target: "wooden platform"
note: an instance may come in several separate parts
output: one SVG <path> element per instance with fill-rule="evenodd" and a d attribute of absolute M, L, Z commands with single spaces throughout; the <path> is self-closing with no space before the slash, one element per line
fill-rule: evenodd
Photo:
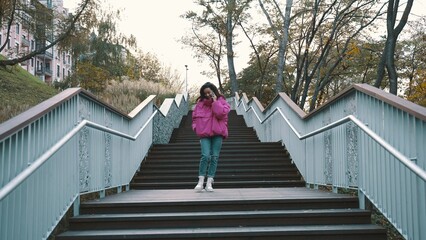
<path fill-rule="evenodd" d="M 86 202 L 87 204 L 94 203 L 103 203 L 138 202 L 142 203 L 151 202 L 157 202 L 202 201 L 212 201 L 243 200 L 280 199 L 284 200 L 299 199 L 317 199 L 322 198 L 326 199 L 333 198 L 338 198 L 343 199 L 352 197 L 348 195 L 338 194 L 324 191 L 305 188 L 256 188 L 234 189 L 226 188 L 228 189 L 217 189 L 213 192 L 196 192 L 192 189 L 164 190 L 132 190 L 100 199 Z"/>

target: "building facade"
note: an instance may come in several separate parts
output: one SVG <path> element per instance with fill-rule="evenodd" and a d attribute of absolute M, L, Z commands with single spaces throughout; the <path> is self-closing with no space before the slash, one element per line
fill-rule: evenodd
<path fill-rule="evenodd" d="M 46 8 L 52 10 L 53 14 L 52 15 L 52 22 L 51 26 L 42 26 L 46 30 L 43 39 L 37 39 L 34 33 L 29 30 L 34 21 L 30 15 L 23 11 L 17 11 L 15 14 L 15 19 L 10 30 L 9 38 L 7 38 L 7 26 L 2 26 L 0 30 L 0 46 L 6 43 L 6 46 L 0 53 L 7 58 L 12 59 L 23 55 L 50 44 L 53 40 L 55 21 L 58 21 L 53 16 L 58 16 L 58 14 L 62 14 L 64 16 L 68 14 L 68 10 L 63 7 L 63 0 L 41 0 L 37 1 L 23 0 L 21 1 L 29 6 L 35 4 L 41 4 Z M 43 81 L 49 84 L 62 81 L 66 78 L 71 75 L 72 67 L 72 57 L 69 51 L 61 51 L 56 45 L 30 59 L 19 64 L 24 69 L 33 75 L 38 77 Z"/>

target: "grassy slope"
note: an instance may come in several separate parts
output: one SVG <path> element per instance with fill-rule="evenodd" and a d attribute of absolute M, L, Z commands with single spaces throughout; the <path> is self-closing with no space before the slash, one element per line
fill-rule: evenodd
<path fill-rule="evenodd" d="M 47 85 L 17 65 L 12 67 L 0 67 L 0 123 L 5 121 L 10 118 L 17 115 L 22 112 L 53 96 L 58 93 L 54 88 Z"/>

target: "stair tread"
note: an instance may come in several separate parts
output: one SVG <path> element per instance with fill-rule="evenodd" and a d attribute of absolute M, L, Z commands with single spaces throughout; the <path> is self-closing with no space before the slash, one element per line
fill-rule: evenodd
<path fill-rule="evenodd" d="M 226 169 L 220 169 L 219 173 L 217 171 L 217 175 L 224 174 L 232 174 L 253 173 L 261 173 L 263 172 L 268 173 L 273 172 L 277 172 L 277 168 L 273 167 L 275 168 L 271 168 L 243 169 L 230 169 L 232 168 Z M 189 174 L 198 173 L 198 170 L 194 171 L 193 169 L 180 169 L 166 170 L 162 169 L 164 170 L 148 171 L 142 171 L 137 173 L 137 176 L 149 175 L 154 174 L 184 174 L 191 173 Z M 288 174 L 289 172 L 292 173 L 297 173 L 297 169 L 292 165 L 285 168 L 279 169 L 280 174 L 281 173 Z"/>
<path fill-rule="evenodd" d="M 243 145 L 276 145 L 281 146 L 281 143 L 279 142 L 265 142 L 249 143 L 245 143 L 244 141 Z M 167 144 L 156 144 L 152 145 L 155 147 L 158 146 L 163 147 L 170 146 L 174 146 L 189 145 L 185 143 L 169 143 Z M 227 144 L 231 146 L 234 145 L 238 145 L 238 143 L 234 142 L 230 143 Z M 225 145 L 226 141 L 225 143 L 224 141 L 224 147 Z M 199 147 L 198 145 L 197 147 Z"/>
<path fill-rule="evenodd" d="M 150 235 L 170 235 L 185 234 L 183 235 L 192 234 L 207 234 L 211 235 L 216 234 L 228 234 L 239 233 L 243 234 L 252 233 L 267 233 L 277 235 L 294 235 L 292 234 L 302 235 L 321 234 L 321 232 L 326 232 L 339 231 L 340 234 L 363 231 L 359 233 L 377 232 L 382 233 L 386 230 L 381 227 L 370 224 L 354 224 L 352 225 L 321 225 L 299 226 L 273 226 L 251 227 L 220 227 L 198 228 L 172 228 L 150 229 L 131 229 L 109 230 L 96 230 L 74 231 L 69 231 L 58 235 L 62 237 L 97 236 L 102 236 L 108 239 L 108 237 L 112 237 L 120 235 L 139 235 L 143 236 Z"/>
<path fill-rule="evenodd" d="M 98 219 L 111 220 L 115 220 L 147 218 L 159 218 L 182 217 L 202 217 L 215 218 L 219 217 L 226 218 L 224 217 L 245 216 L 245 217 L 252 216 L 254 217 L 259 216 L 287 215 L 291 216 L 302 215 L 318 216 L 337 215 L 345 215 L 349 214 L 354 215 L 366 214 L 369 215 L 370 213 L 368 210 L 357 209 L 353 209 L 312 209 L 290 210 L 267 210 L 245 211 L 229 211 L 207 212 L 179 212 L 157 213 L 138 213 L 116 214 L 92 214 L 82 215 L 75 217 L 71 218 L 72 221 L 80 221 Z"/>
<path fill-rule="evenodd" d="M 86 206 L 102 204 L 128 204 L 151 203 L 169 204 L 172 202 L 175 204 L 179 203 L 190 204 L 198 202 L 208 202 L 212 203 L 216 202 L 220 203 L 225 202 L 234 202 L 238 203 L 247 202 L 272 202 L 276 201 L 280 202 L 293 201 L 326 201 L 330 200 L 341 201 L 358 201 L 358 198 L 352 196 L 308 189 L 304 187 L 297 187 L 293 188 L 248 188 L 242 189 L 238 188 L 218 189 L 213 193 L 200 194 L 191 189 L 161 190 L 132 190 L 115 195 L 112 195 L 105 198 L 89 201 L 81 204 L 82 206 Z"/>
<path fill-rule="evenodd" d="M 260 183 L 258 182 L 266 183 L 264 182 L 271 183 L 290 182 L 299 182 L 302 180 L 288 180 L 285 179 L 281 180 L 251 180 L 243 181 L 239 180 L 227 181 L 215 181 L 214 183 L 215 185 L 224 184 L 232 184 L 247 183 L 245 184 L 254 183 Z M 191 186 L 194 182 L 195 181 L 191 181 L 187 182 L 183 181 L 182 182 L 178 182 L 168 183 L 156 182 L 160 185 L 167 184 L 191 184 Z M 135 183 L 138 184 L 144 184 L 142 183 Z"/>
<path fill-rule="evenodd" d="M 263 167 L 270 166 L 292 166 L 293 164 L 289 161 L 279 161 L 275 162 L 274 160 L 273 162 L 267 161 L 269 162 L 253 161 L 247 162 L 243 164 L 236 162 L 232 162 L 232 160 L 228 161 L 226 161 L 220 162 L 220 165 L 218 165 L 218 172 L 221 167 L 224 167 L 229 166 L 227 167 L 233 166 L 242 168 L 243 167 L 254 167 L 261 166 L 259 167 L 265 166 Z M 177 160 L 166 164 L 161 162 L 162 161 L 154 162 L 156 161 L 148 162 L 142 165 L 143 166 L 169 167 L 173 166 L 180 167 L 188 167 L 197 166 L 198 168 L 199 160 L 195 158 L 193 162 L 181 162 Z"/>
<path fill-rule="evenodd" d="M 222 173 L 224 174 L 218 173 L 216 174 L 216 178 L 221 179 L 219 178 L 239 177 L 243 178 L 264 177 L 284 177 L 282 178 L 289 177 L 300 177 L 300 176 L 296 171 L 288 173 L 282 173 L 281 171 L 277 171 L 275 172 L 257 173 L 250 174 L 246 174 Z M 157 173 L 154 174 L 156 175 L 148 175 L 141 173 L 140 175 L 136 175 L 133 179 L 147 179 L 152 178 L 156 179 L 157 178 L 163 177 L 165 176 Z M 186 179 L 184 178 L 189 178 L 192 180 L 195 178 L 192 176 L 187 176 L 179 174 L 175 174 L 177 175 L 169 175 L 169 177 L 176 178 L 181 178 Z"/>

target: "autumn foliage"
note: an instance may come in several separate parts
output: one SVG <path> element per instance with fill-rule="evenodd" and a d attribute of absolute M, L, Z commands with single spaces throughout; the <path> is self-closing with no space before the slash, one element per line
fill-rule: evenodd
<path fill-rule="evenodd" d="M 76 75 L 81 87 L 94 93 L 98 93 L 104 90 L 107 85 L 107 81 L 109 78 L 109 72 L 103 68 L 97 67 L 88 62 L 82 62 L 77 65 L 76 71 Z"/>

